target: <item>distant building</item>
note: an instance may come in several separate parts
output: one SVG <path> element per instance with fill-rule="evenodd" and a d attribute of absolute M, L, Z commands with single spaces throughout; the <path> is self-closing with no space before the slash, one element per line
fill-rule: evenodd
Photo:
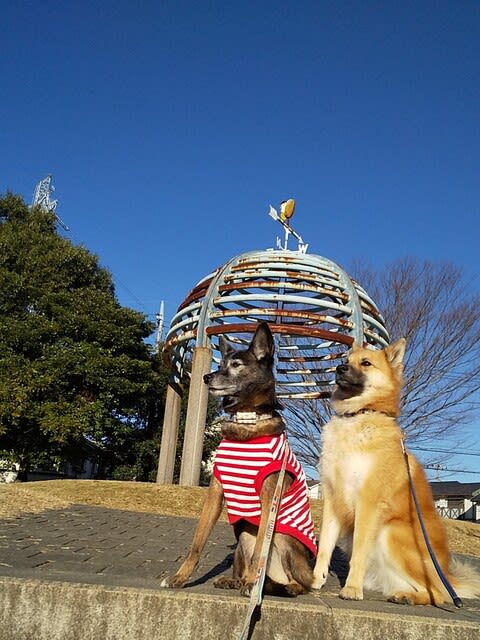
<path fill-rule="evenodd" d="M 110 468 L 104 447 L 84 437 L 76 452 L 76 456 L 70 459 L 58 460 L 54 463 L 50 462 L 43 466 L 39 466 L 26 470 L 22 470 L 19 464 L 0 459 L 0 483 L 11 483 L 17 481 L 41 481 L 59 479 L 103 479 L 108 477 Z"/>
<path fill-rule="evenodd" d="M 480 522 L 480 483 L 463 483 L 456 481 L 448 481 L 444 482 L 430 482 L 436 507 L 441 516 L 447 518 Z"/>
<path fill-rule="evenodd" d="M 13 463 L 6 460 L 0 459 L 0 483 L 12 483 L 16 481 L 18 476 L 19 467 L 19 463 Z"/>
<path fill-rule="evenodd" d="M 319 480 L 315 480 L 307 479 L 308 494 L 310 498 L 312 498 L 317 499 L 322 497 L 321 490 L 321 485 Z"/>

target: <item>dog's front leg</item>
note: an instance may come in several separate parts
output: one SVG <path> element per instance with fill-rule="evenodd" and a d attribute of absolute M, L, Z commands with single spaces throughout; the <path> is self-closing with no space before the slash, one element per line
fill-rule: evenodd
<path fill-rule="evenodd" d="M 323 490 L 323 512 L 322 521 L 317 558 L 314 570 L 314 579 L 312 585 L 312 589 L 321 589 L 325 583 L 328 575 L 329 567 L 332 555 L 340 533 L 340 523 L 335 512 L 333 498 L 326 483 Z"/>
<path fill-rule="evenodd" d="M 383 515 L 381 496 L 364 491 L 359 497 L 355 513 L 352 551 L 349 571 L 346 582 L 339 594 L 341 598 L 351 600 L 363 600 L 363 583 L 371 552 L 378 537 L 381 522 Z"/>
<path fill-rule="evenodd" d="M 213 476 L 209 488 L 200 516 L 199 520 L 189 552 L 185 560 L 175 575 L 166 578 L 162 581 L 161 586 L 166 587 L 180 588 L 184 586 L 197 566 L 201 553 L 210 534 L 220 515 L 223 504 L 223 488 L 219 481 Z"/>
<path fill-rule="evenodd" d="M 244 583 L 240 591 L 243 596 L 249 596 L 256 578 L 256 574 L 261 552 L 261 550 L 267 527 L 269 515 L 279 473 L 273 473 L 264 480 L 260 494 L 261 512 L 260 524 L 257 534 L 253 553 L 245 572 Z M 287 475 L 285 480 L 287 483 Z"/>

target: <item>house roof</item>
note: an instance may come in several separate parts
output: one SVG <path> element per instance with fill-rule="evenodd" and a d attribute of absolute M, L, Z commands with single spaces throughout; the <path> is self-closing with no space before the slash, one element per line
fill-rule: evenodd
<path fill-rule="evenodd" d="M 467 497 L 471 498 L 473 494 L 480 491 L 480 483 L 463 483 L 456 481 L 447 481 L 445 482 L 430 482 L 434 498 L 449 497 Z M 476 500 L 480 500 L 480 492 L 479 497 L 475 496 Z"/>

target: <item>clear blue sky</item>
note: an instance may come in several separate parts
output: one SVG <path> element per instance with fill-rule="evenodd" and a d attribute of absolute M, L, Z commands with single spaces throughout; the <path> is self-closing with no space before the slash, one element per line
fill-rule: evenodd
<path fill-rule="evenodd" d="M 164 299 L 167 323 L 188 291 L 202 277 L 237 253 L 273 246 L 277 229 L 267 214 L 269 204 L 296 197 L 295 226 L 310 244 L 310 250 L 346 266 L 360 256 L 379 268 L 393 258 L 410 255 L 433 260 L 448 259 L 463 267 L 478 289 L 480 181 L 480 3 L 474 1 L 373 2 L 309 1 L 223 2 L 91 0 L 1 2 L 2 34 L 0 41 L 0 192 L 10 189 L 30 201 L 37 181 L 52 172 L 59 202 L 58 213 L 71 229 L 70 239 L 89 248 L 112 273 L 120 302 L 153 316 Z M 456 458 L 455 467 L 480 471 L 480 458 Z M 472 425 L 470 442 L 480 451 L 479 423 Z M 480 475 L 462 476 L 458 480 L 480 482 Z"/>

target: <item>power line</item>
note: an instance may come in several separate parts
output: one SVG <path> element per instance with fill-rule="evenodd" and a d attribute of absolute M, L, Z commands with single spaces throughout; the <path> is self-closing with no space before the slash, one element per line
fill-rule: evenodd
<path fill-rule="evenodd" d="M 480 471 L 463 470 L 457 469 L 452 469 L 438 465 L 424 465 L 426 469 L 433 470 L 433 471 L 452 472 L 458 473 L 471 474 L 480 475 Z"/>
<path fill-rule="evenodd" d="M 457 450 L 453 450 L 455 451 L 445 449 L 437 448 L 429 448 L 425 447 L 411 446 L 413 447 L 408 447 L 409 449 L 430 452 L 443 453 L 447 454 L 456 455 L 480 457 L 480 452 L 476 452 Z"/>
<path fill-rule="evenodd" d="M 116 284 L 120 285 L 134 300 L 142 309 L 145 315 L 155 315 L 153 314 L 149 314 L 145 307 L 143 302 L 139 300 L 139 299 L 117 276 L 112 276 L 112 278 Z"/>

